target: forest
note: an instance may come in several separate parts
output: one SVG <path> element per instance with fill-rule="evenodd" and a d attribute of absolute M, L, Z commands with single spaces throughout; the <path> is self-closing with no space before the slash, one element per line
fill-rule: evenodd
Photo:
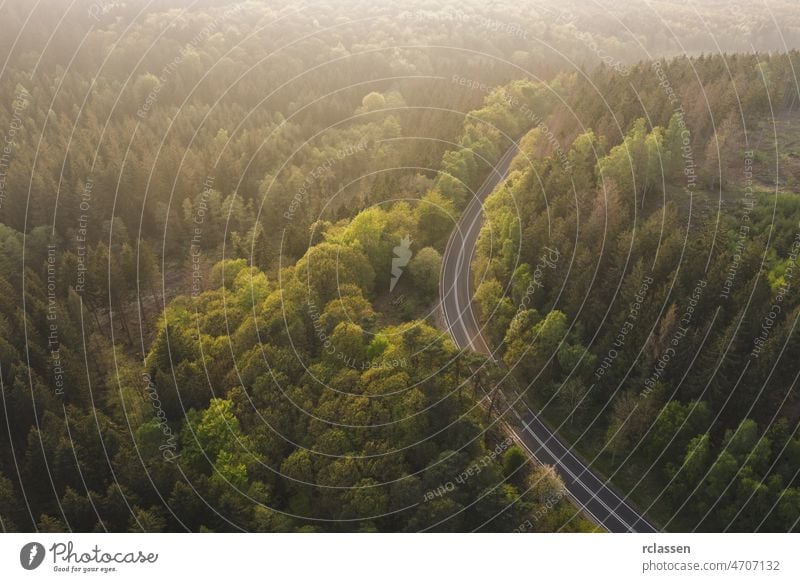
<path fill-rule="evenodd" d="M 612 4 L 411 1 L 286 3 L 167 0 L 144 2 L 7 0 L 0 8 L 6 34 L 0 41 L 0 382 L 0 530 L 49 532 L 298 531 L 594 532 L 601 529 L 568 495 L 555 469 L 535 462 L 502 423 L 514 408 L 531 407 L 665 531 L 797 531 L 800 520 L 800 403 L 795 392 L 800 240 L 800 97 L 797 80 L 800 15 L 789 1 L 774 3 L 783 31 L 769 26 L 774 15 L 742 2 L 706 2 L 715 24 L 712 31 L 687 4 L 642 3 L 623 11 Z M 518 146 L 508 179 L 488 197 L 473 267 L 476 312 L 497 362 L 454 345 L 439 315 L 441 259 L 458 218 L 506 151 Z M 508 370 L 517 388 L 492 399 Z"/>
<path fill-rule="evenodd" d="M 636 96 L 609 70 L 569 90 L 577 119 L 592 119 L 592 126 L 579 126 L 563 110 L 548 121 L 561 135 L 555 146 L 541 126 L 527 133 L 508 182 L 490 196 L 473 272 L 478 310 L 498 355 L 526 388 L 523 396 L 598 464 L 669 529 L 712 531 L 794 531 L 800 520 L 800 446 L 796 323 L 800 312 L 797 263 L 800 244 L 800 186 L 797 181 L 800 101 L 794 74 L 800 54 L 680 59 L 635 66 L 630 69 Z M 615 105 L 608 110 L 588 96 L 592 90 Z"/>

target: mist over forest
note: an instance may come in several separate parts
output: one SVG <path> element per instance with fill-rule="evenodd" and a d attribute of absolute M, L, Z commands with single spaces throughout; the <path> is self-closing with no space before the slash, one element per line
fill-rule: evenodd
<path fill-rule="evenodd" d="M 800 302 L 800 12 L 792 0 L 678 2 L 410 0 L 277 2 L 9 0 L 0 4 L 0 385 L 0 529 L 4 532 L 588 532 L 611 531 L 796 532 L 800 526 L 800 402 L 797 394 Z M 576 492 L 584 483 L 538 447 L 531 417 L 616 501 L 606 518 Z"/>

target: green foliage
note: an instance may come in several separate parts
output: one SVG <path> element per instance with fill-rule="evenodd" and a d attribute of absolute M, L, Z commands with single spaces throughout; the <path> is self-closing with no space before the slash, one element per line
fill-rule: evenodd
<path fill-rule="evenodd" d="M 442 260 L 441 254 L 435 249 L 431 247 L 425 247 L 414 256 L 409 264 L 409 270 L 412 277 L 422 296 L 432 300 L 436 296 L 439 286 L 439 282 Z"/>
<path fill-rule="evenodd" d="M 563 485 L 549 468 L 528 469 L 515 447 L 447 495 L 425 497 L 484 459 L 497 443 L 475 403 L 482 377 L 472 378 L 449 338 L 420 318 L 436 299 L 440 255 L 462 209 L 513 141 L 523 140 L 510 177 L 489 199 L 475 264 L 476 308 L 490 340 L 520 379 L 542 378 L 533 393 L 573 423 L 592 418 L 590 439 L 616 475 L 640 475 L 668 488 L 658 508 L 683 527 L 796 530 L 800 506 L 800 442 L 794 433 L 798 299 L 789 292 L 760 357 L 743 367 L 773 296 L 792 281 L 790 257 L 800 213 L 792 148 L 754 151 L 754 202 L 748 234 L 741 240 L 742 209 L 735 199 L 743 165 L 742 137 L 776 133 L 765 116 L 781 106 L 779 137 L 792 147 L 798 55 L 777 53 L 768 28 L 721 36 L 723 44 L 755 53 L 659 62 L 683 105 L 680 116 L 647 62 L 624 72 L 597 63 L 597 51 L 575 37 L 575 23 L 551 22 L 522 3 L 501 2 L 495 9 L 522 30 L 543 32 L 554 51 L 534 51 L 523 35 L 487 35 L 484 18 L 452 19 L 453 2 L 426 8 L 432 17 L 398 24 L 398 6 L 372 2 L 322 3 L 281 18 L 280 34 L 261 34 L 278 13 L 266 3 L 189 7 L 177 17 L 169 2 L 137 8 L 112 2 L 95 17 L 55 0 L 42 0 L 33 19 L 29 0 L 8 0 L 0 9 L 6 31 L 0 42 L 8 58 L 0 86 L 0 128 L 18 128 L 3 164 L 0 212 L 0 367 L 4 412 L 0 417 L 0 528 L 7 531 L 417 531 L 511 530 L 530 519 L 534 531 L 589 529 L 563 495 Z M 623 40 L 598 8 L 585 7 L 596 49 L 630 59 L 643 42 L 650 54 L 685 52 L 668 23 L 653 23 L 645 8 L 629 6 L 627 22 L 647 22 L 648 35 Z M 700 277 L 709 279 L 687 332 L 651 393 L 642 393 Z M 412 240 L 413 258 L 394 293 L 387 293 L 394 249 L 405 236 Z M 644 276 L 653 281 L 623 348 L 614 348 Z M 700 29 L 676 9 L 673 20 L 701 51 Z M 738 268 L 728 301 L 713 303 L 734 260 Z M 689 191 L 688 139 L 700 184 L 715 192 Z M 781 10 L 788 45 L 796 38 L 797 11 Z M 604 376 L 592 375 L 612 347 L 621 353 Z M 536 270 L 544 249 L 557 249 L 560 261 Z M 456 6 L 466 14 L 484 15 L 485 5 L 469 0 Z M 566 55 L 581 71 L 560 73 Z"/>
<path fill-rule="evenodd" d="M 520 468 L 528 461 L 528 456 L 518 447 L 512 446 L 503 454 L 503 471 L 506 478 L 509 478 L 517 473 Z"/>
<path fill-rule="evenodd" d="M 604 466 L 670 522 L 668 527 L 743 531 L 796 529 L 786 520 L 800 512 L 784 499 L 796 500 L 797 475 L 785 470 L 793 461 L 779 461 L 779 450 L 793 451 L 795 437 L 770 427 L 797 423 L 787 404 L 800 364 L 786 355 L 798 347 L 792 324 L 800 308 L 798 296 L 787 292 L 796 276 L 798 203 L 795 195 L 764 195 L 787 177 L 776 178 L 767 149 L 744 143 L 744 127 L 769 127 L 772 111 L 761 99 L 782 93 L 776 84 L 747 93 L 734 114 L 731 82 L 711 59 L 659 62 L 678 100 L 672 103 L 653 74 L 656 65 L 631 67 L 629 79 L 610 73 L 592 75 L 586 91 L 601 90 L 602 101 L 576 91 L 569 100 L 584 124 L 572 124 L 565 114 L 553 113 L 546 127 L 559 129 L 551 137 L 543 127 L 532 129 L 523 139 L 509 179 L 487 198 L 485 220 L 472 267 L 476 277 L 475 304 L 486 336 L 499 346 L 504 364 L 528 390 L 529 403 L 572 435 L 577 419 L 593 419 L 579 444 L 586 456 L 598 456 Z M 778 75 L 790 61 L 736 55 L 729 73 L 744 82 L 758 66 Z M 708 103 L 718 124 L 711 126 L 707 114 L 692 106 L 694 96 L 714 94 Z M 794 121 L 779 135 L 780 148 L 793 149 Z M 741 178 L 743 166 L 752 180 L 745 192 Z M 686 81 L 689 69 L 699 72 L 698 83 Z M 634 79 L 641 92 L 627 89 Z M 641 105 L 649 112 L 647 120 L 641 118 Z M 666 495 L 656 494 L 669 482 Z"/>

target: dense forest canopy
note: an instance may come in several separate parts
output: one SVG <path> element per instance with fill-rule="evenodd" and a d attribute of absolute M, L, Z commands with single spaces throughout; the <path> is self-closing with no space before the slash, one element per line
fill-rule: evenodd
<path fill-rule="evenodd" d="M 695 4 L 587 2 L 311 2 L 104 1 L 8 0 L 0 8 L 6 35 L 0 37 L 0 353 L 0 529 L 9 531 L 594 531 L 598 527 L 570 501 L 555 470 L 535 463 L 510 436 L 503 413 L 524 406 L 536 409 L 625 493 L 666 529 L 796 531 L 800 517 L 800 449 L 796 349 L 800 101 L 797 78 L 800 15 L 789 1 L 759 5 L 707 0 L 700 18 Z M 475 308 L 500 365 L 453 345 L 438 310 L 442 254 L 459 216 L 510 147 L 519 146 L 509 178 L 488 198 L 474 262 Z"/>
<path fill-rule="evenodd" d="M 594 77 L 593 84 L 612 105 L 603 113 L 597 102 L 590 126 L 580 126 L 563 113 L 549 119 L 570 145 L 563 153 L 539 126 L 526 135 L 512 175 L 486 202 L 487 217 L 474 266 L 478 310 L 499 356 L 529 389 L 524 396 L 569 435 L 669 526 L 681 529 L 790 530 L 798 528 L 800 402 L 797 398 L 796 324 L 800 311 L 797 296 L 797 262 L 800 249 L 800 185 L 797 181 L 797 132 L 800 127 L 800 100 L 794 73 L 799 63 L 798 54 L 687 59 L 634 66 L 629 72 L 632 85 L 621 83 L 616 72 Z M 587 111 L 589 86 L 579 82 L 571 90 L 577 111 Z"/>

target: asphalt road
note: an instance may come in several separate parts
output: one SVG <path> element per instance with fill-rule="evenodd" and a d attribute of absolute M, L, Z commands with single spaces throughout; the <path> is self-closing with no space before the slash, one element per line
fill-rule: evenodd
<path fill-rule="evenodd" d="M 633 508 L 605 481 L 594 474 L 588 466 L 570 451 L 530 408 L 524 416 L 512 408 L 510 412 L 516 416 L 517 422 L 508 425 L 531 455 L 541 463 L 553 466 L 563 480 L 568 494 L 577 505 L 596 522 L 611 532 L 653 533 L 659 531 L 646 518 Z M 483 201 L 507 176 L 510 164 L 516 152 L 516 147 L 511 147 L 501 158 L 467 207 L 449 239 L 443 256 L 440 280 L 440 294 L 443 317 L 454 343 L 461 349 L 469 349 L 492 357 L 491 351 L 483 337 L 472 307 L 472 281 L 470 268 L 483 218 Z"/>
<path fill-rule="evenodd" d="M 503 155 L 465 209 L 456 227 L 449 238 L 443 257 L 440 278 L 440 296 L 444 319 L 457 346 L 461 348 L 470 348 L 479 353 L 490 355 L 490 351 L 481 334 L 472 306 L 472 283 L 470 273 L 470 267 L 483 220 L 483 203 L 486 198 L 506 176 L 517 149 L 515 145 Z"/>

